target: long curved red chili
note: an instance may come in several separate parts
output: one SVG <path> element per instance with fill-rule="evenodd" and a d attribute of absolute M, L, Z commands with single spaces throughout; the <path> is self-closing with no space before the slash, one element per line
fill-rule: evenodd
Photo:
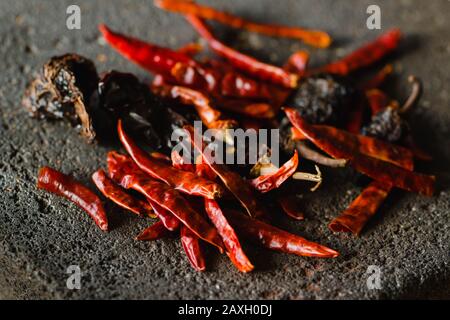
<path fill-rule="evenodd" d="M 102 23 L 99 28 L 105 40 L 123 56 L 151 72 L 164 74 L 166 76 L 170 76 L 170 73 L 175 64 L 179 62 L 189 64 L 195 63 L 188 56 L 173 50 L 145 42 L 138 39 L 115 32 Z"/>
<path fill-rule="evenodd" d="M 232 210 L 228 210 L 226 213 L 232 222 L 234 227 L 245 236 L 254 242 L 259 243 L 268 248 L 274 250 L 294 254 L 301 256 L 325 258 L 333 258 L 339 256 L 338 252 L 322 245 L 309 241 L 299 236 L 292 234 L 263 222 Z"/>
<path fill-rule="evenodd" d="M 297 151 L 295 151 L 293 157 L 275 172 L 267 175 L 263 175 L 251 180 L 250 182 L 254 188 L 263 193 L 265 193 L 280 187 L 282 183 L 286 181 L 288 178 L 294 174 L 298 166 L 299 160 Z"/>
<path fill-rule="evenodd" d="M 60 196 L 64 197 L 74 203 L 85 211 L 94 221 L 99 228 L 104 231 L 108 231 L 108 220 L 102 202 L 98 196 L 88 188 L 83 185 L 71 177 L 64 174 L 49 167 L 43 167 L 39 170 L 37 187 Z"/>
<path fill-rule="evenodd" d="M 298 76 L 294 74 L 287 72 L 281 68 L 261 62 L 251 57 L 241 53 L 227 46 L 214 37 L 202 19 L 192 15 L 187 15 L 186 18 L 196 30 L 208 43 L 212 49 L 219 55 L 227 59 L 235 67 L 259 79 L 268 81 L 290 88 L 296 88 L 298 81 Z"/>
<path fill-rule="evenodd" d="M 358 171 L 378 181 L 387 183 L 402 189 L 430 196 L 433 194 L 434 190 L 435 177 L 412 172 L 408 170 L 371 156 L 366 155 L 362 151 L 369 153 L 377 152 L 377 145 L 369 146 L 366 144 L 357 144 L 356 146 L 363 146 L 365 150 L 357 149 L 354 144 L 349 144 L 347 138 L 352 136 L 351 134 L 335 128 L 326 126 L 310 125 L 303 120 L 295 109 L 291 108 L 285 108 L 285 111 L 291 123 L 305 135 L 308 139 L 325 152 L 336 158 L 349 160 L 350 164 Z M 380 151 L 379 157 L 388 155 L 385 149 Z M 361 141 L 370 137 L 357 137 L 357 141 Z M 378 145 L 379 146 L 388 144 L 379 140 Z M 397 159 L 389 159 L 394 161 Z"/>
<path fill-rule="evenodd" d="M 203 178 L 199 177 L 195 174 L 191 172 L 179 170 L 164 162 L 151 157 L 136 145 L 134 141 L 126 134 L 123 128 L 121 120 L 118 120 L 118 135 L 124 147 L 139 167 L 153 178 L 161 180 L 174 188 L 187 194 L 199 196 L 211 199 L 217 198 L 221 196 L 223 190 L 218 184 Z"/>
<path fill-rule="evenodd" d="M 167 229 L 162 221 L 158 221 L 149 227 L 143 230 L 136 238 L 136 240 L 143 241 L 151 241 L 160 239 L 170 234 L 170 231 Z"/>
<path fill-rule="evenodd" d="M 149 199 L 148 200 L 154 211 L 167 230 L 171 231 L 175 231 L 179 229 L 180 225 L 180 221 L 170 212 L 161 206 L 156 202 Z"/>
<path fill-rule="evenodd" d="M 346 75 L 351 72 L 370 65 L 378 61 L 393 51 L 398 47 L 401 37 L 401 32 L 397 29 L 393 29 L 382 35 L 374 41 L 356 50 L 349 55 L 337 61 L 311 71 L 310 73 L 322 73 L 322 72 L 342 75 Z"/>
<path fill-rule="evenodd" d="M 239 271 L 244 272 L 248 272 L 253 271 L 254 267 L 246 255 L 244 251 L 234 230 L 227 220 L 223 212 L 218 203 L 214 200 L 205 199 L 205 210 L 208 216 L 218 231 L 222 239 L 227 250 L 227 253 L 230 259 Z"/>
<path fill-rule="evenodd" d="M 144 201 L 133 197 L 108 177 L 106 173 L 101 169 L 100 169 L 92 175 L 92 179 L 96 186 L 101 191 L 104 196 L 111 200 L 118 205 L 138 215 L 143 216 L 147 216 L 154 217 L 156 216 L 152 213 L 152 209 L 150 205 Z"/>
<path fill-rule="evenodd" d="M 193 268 L 198 271 L 204 271 L 206 268 L 204 255 L 201 248 L 199 238 L 188 228 L 182 225 L 180 232 L 182 246 Z"/>

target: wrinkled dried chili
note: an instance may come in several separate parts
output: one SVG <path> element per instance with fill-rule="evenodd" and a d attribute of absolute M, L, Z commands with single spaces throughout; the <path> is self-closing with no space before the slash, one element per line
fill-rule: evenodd
<path fill-rule="evenodd" d="M 412 172 L 382 160 L 367 155 L 353 145 L 354 139 L 350 145 L 346 139 L 352 135 L 332 127 L 322 126 L 315 126 L 307 124 L 299 115 L 295 109 L 290 108 L 286 108 L 285 111 L 292 124 L 304 134 L 312 142 L 318 147 L 332 156 L 336 158 L 347 159 L 356 170 L 378 181 L 387 183 L 402 189 L 430 196 L 433 195 L 435 178 L 433 176 L 429 176 Z M 370 154 L 384 157 L 393 154 L 385 150 L 380 150 L 380 154 Z M 362 145 L 358 143 L 356 146 L 363 146 L 365 152 L 379 151 L 377 149 L 373 150 L 366 145 Z M 387 145 L 389 144 L 379 141 L 377 145 Z M 400 160 L 392 158 L 391 160 L 394 162 Z"/>
<path fill-rule="evenodd" d="M 204 22 L 200 18 L 190 15 L 186 17 L 186 18 L 203 38 L 207 41 L 211 48 L 219 55 L 227 59 L 235 67 L 259 79 L 269 81 L 283 86 L 289 88 L 294 88 L 297 86 L 298 76 L 294 74 L 287 72 L 280 68 L 259 61 L 251 57 L 241 53 L 227 46 L 214 37 Z"/>
<path fill-rule="evenodd" d="M 301 40 L 310 45 L 321 48 L 327 48 L 331 43 L 331 37 L 325 32 L 317 30 L 310 30 L 298 27 L 290 27 L 277 25 L 261 24 L 245 20 L 229 13 L 216 10 L 210 7 L 200 5 L 190 1 L 170 0 L 154 0 L 155 5 L 163 9 L 187 15 L 193 15 L 205 19 L 214 20 L 237 29 L 246 29 L 246 30 L 263 34 L 270 36 L 291 38 Z"/>
<path fill-rule="evenodd" d="M 205 199 L 205 210 L 208 216 L 218 231 L 218 232 L 222 238 L 227 251 L 227 255 L 239 271 L 244 272 L 248 272 L 253 271 L 254 267 L 246 255 L 233 228 L 229 223 L 218 203 L 214 200 Z"/>
<path fill-rule="evenodd" d="M 374 41 L 356 50 L 347 56 L 337 61 L 311 71 L 311 73 L 321 73 L 323 72 L 342 75 L 347 75 L 351 72 L 370 65 L 380 60 L 397 48 L 401 37 L 401 32 L 396 28 L 385 33 Z"/>
<path fill-rule="evenodd" d="M 214 163 L 216 162 L 203 152 L 205 150 L 202 139 L 195 138 L 195 135 L 200 134 L 191 126 L 186 126 L 183 128 L 187 131 L 192 145 L 202 157 L 198 159 L 204 161 L 210 168 L 220 179 L 228 190 L 235 196 L 251 216 L 260 216 L 264 215 L 264 211 L 257 201 L 257 197 L 254 191 L 248 182 L 243 179 L 240 175 L 232 171 L 225 165 Z"/>
<path fill-rule="evenodd" d="M 118 126 L 118 132 L 120 140 L 127 151 L 140 168 L 154 178 L 163 181 L 174 188 L 187 194 L 200 196 L 211 199 L 220 197 L 222 193 L 222 188 L 217 184 L 206 179 L 199 177 L 191 172 L 179 170 L 172 167 L 171 165 L 151 157 L 137 146 L 134 142 L 125 132 L 122 126 L 122 123 L 119 119 Z"/>
<path fill-rule="evenodd" d="M 392 189 L 391 185 L 378 181 L 373 181 L 368 185 L 356 199 L 352 202 L 350 206 L 329 224 L 329 228 L 334 232 L 350 232 L 355 235 L 359 235 L 364 226 L 367 222 L 376 212 Z"/>
<path fill-rule="evenodd" d="M 181 226 L 180 233 L 182 246 L 193 268 L 198 271 L 203 271 L 206 269 L 205 260 L 200 244 L 199 239 L 190 229 L 185 226 Z"/>
<path fill-rule="evenodd" d="M 170 231 L 167 229 L 162 221 L 158 221 L 149 227 L 143 230 L 136 238 L 136 240 L 143 241 L 152 241 L 160 239 L 165 237 L 169 235 Z"/>
<path fill-rule="evenodd" d="M 300 207 L 299 199 L 294 195 L 288 195 L 280 194 L 277 198 L 278 202 L 285 213 L 290 217 L 296 220 L 304 220 L 304 213 L 299 209 Z"/>
<path fill-rule="evenodd" d="M 280 187 L 282 183 L 286 181 L 286 180 L 293 175 L 297 168 L 299 160 L 297 151 L 295 150 L 293 157 L 275 172 L 271 174 L 263 175 L 251 180 L 250 182 L 254 188 L 261 192 L 261 193 L 265 193 Z"/>
<path fill-rule="evenodd" d="M 37 187 L 65 198 L 76 204 L 76 205 L 84 210 L 94 221 L 99 228 L 104 231 L 108 231 L 108 220 L 102 203 L 99 197 L 89 189 L 71 177 L 48 167 L 43 167 L 39 170 Z"/>
<path fill-rule="evenodd" d="M 259 243 L 268 248 L 274 250 L 294 254 L 301 256 L 327 258 L 332 258 L 336 257 L 340 254 L 336 251 L 319 244 L 307 240 L 299 236 L 292 234 L 253 218 L 232 210 L 228 210 L 226 213 L 232 222 L 235 228 L 246 237 L 255 242 Z"/>
<path fill-rule="evenodd" d="M 152 207 L 147 203 L 139 199 L 135 198 L 129 194 L 107 176 L 105 172 L 101 169 L 92 174 L 92 179 L 96 186 L 101 191 L 104 196 L 111 200 L 118 205 L 138 215 L 144 216 L 156 217 L 152 212 Z"/>

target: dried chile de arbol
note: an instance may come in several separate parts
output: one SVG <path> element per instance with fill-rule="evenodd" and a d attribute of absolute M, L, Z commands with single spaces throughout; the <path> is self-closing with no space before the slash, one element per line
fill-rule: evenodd
<path fill-rule="evenodd" d="M 66 55 L 51 58 L 48 62 L 45 63 L 42 69 L 35 79 L 31 82 L 26 90 L 22 103 L 30 113 L 34 117 L 41 119 L 59 120 L 66 119 L 74 126 L 79 127 L 81 135 L 87 139 L 87 141 L 92 142 L 96 136 L 93 126 L 92 111 L 89 105 L 89 100 L 92 94 L 97 88 L 98 77 L 96 69 L 92 61 L 76 54 L 64 54 Z"/>
<path fill-rule="evenodd" d="M 118 205 L 138 215 L 143 216 L 149 216 L 154 217 L 156 216 L 152 213 L 152 209 L 150 205 L 144 201 L 133 197 L 108 177 L 106 173 L 101 169 L 92 174 L 92 179 L 96 186 L 101 191 L 104 196 L 111 200 Z"/>
<path fill-rule="evenodd" d="M 74 203 L 85 211 L 94 221 L 99 228 L 104 231 L 108 231 L 108 220 L 102 203 L 99 197 L 89 189 L 71 177 L 48 167 L 42 167 L 39 172 L 37 186 L 39 188 L 55 194 L 59 196 L 64 197 Z"/>
<path fill-rule="evenodd" d="M 182 246 L 193 268 L 198 271 L 204 271 L 206 268 L 204 255 L 201 248 L 200 244 L 199 239 L 188 227 L 182 226 L 180 230 L 180 234 Z"/>
<path fill-rule="evenodd" d="M 357 198 L 352 202 L 350 206 L 329 224 L 329 228 L 334 232 L 350 232 L 355 235 L 359 235 L 364 226 L 367 222 L 376 212 L 392 189 L 391 185 L 378 181 L 374 181 L 369 184 Z"/>
<path fill-rule="evenodd" d="M 191 172 L 179 170 L 160 160 L 151 157 L 136 145 L 125 132 L 122 126 L 122 123 L 119 119 L 118 126 L 118 131 L 120 140 L 127 151 L 140 168 L 154 178 L 163 181 L 174 188 L 188 194 L 200 196 L 211 199 L 220 197 L 222 193 L 222 189 L 218 184 L 203 178 L 199 177 L 195 174 Z"/>
<path fill-rule="evenodd" d="M 319 244 L 307 240 L 299 236 L 292 234 L 261 221 L 247 216 L 241 213 L 231 210 L 227 210 L 227 215 L 236 229 L 246 237 L 253 241 L 273 250 L 294 254 L 301 256 L 325 258 L 332 258 L 336 257 L 340 254 L 336 251 Z"/>
<path fill-rule="evenodd" d="M 429 176 L 409 171 L 385 161 L 380 160 L 374 157 L 366 155 L 352 145 L 348 144 L 344 136 L 352 136 L 348 133 L 345 133 L 341 130 L 332 127 L 322 126 L 315 126 L 307 124 L 300 116 L 295 109 L 285 107 L 285 111 L 292 124 L 304 134 L 308 139 L 325 152 L 336 158 L 347 159 L 356 170 L 370 177 L 375 180 L 389 184 L 402 189 L 430 196 L 434 193 L 435 176 Z M 379 155 L 382 156 L 388 155 L 383 152 Z M 380 145 L 382 144 L 386 145 L 388 144 L 380 141 Z M 389 159 L 394 161 L 396 159 Z"/>
<path fill-rule="evenodd" d="M 331 38 L 326 32 L 315 30 L 310 30 L 298 27 L 290 27 L 277 25 L 261 24 L 245 20 L 229 13 L 216 10 L 210 7 L 199 5 L 192 1 L 174 0 L 154 0 L 155 5 L 163 9 L 187 15 L 193 15 L 204 19 L 215 20 L 223 24 L 228 25 L 234 28 L 243 29 L 271 36 L 291 38 L 301 40 L 310 45 L 321 48 L 327 48 L 331 43 Z"/>
<path fill-rule="evenodd" d="M 143 230 L 136 238 L 136 240 L 145 241 L 152 241 L 160 239 L 169 235 L 170 231 L 166 228 L 162 221 L 158 221 L 149 227 Z"/>

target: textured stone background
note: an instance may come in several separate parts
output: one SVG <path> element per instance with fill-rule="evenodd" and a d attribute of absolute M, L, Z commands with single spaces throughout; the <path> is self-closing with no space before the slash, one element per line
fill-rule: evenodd
<path fill-rule="evenodd" d="M 410 116 L 418 141 L 435 156 L 435 162 L 420 169 L 439 176 L 439 191 L 435 197 L 429 198 L 398 192 L 394 193 L 359 239 L 331 234 L 325 225 L 357 195 L 359 189 L 352 182 L 356 175 L 350 170 L 326 171 L 326 182 L 321 190 L 312 195 L 305 195 L 306 221 L 294 223 L 285 218 L 280 221 L 281 226 L 339 250 L 342 254 L 337 260 L 318 260 L 274 253 L 249 245 L 247 251 L 259 270 L 247 275 L 239 274 L 225 257 L 208 254 L 209 271 L 199 274 L 191 269 L 176 240 L 166 240 L 153 243 L 138 243 L 132 239 L 147 224 L 110 205 L 106 206 L 110 213 L 112 232 L 102 234 L 85 215 L 72 204 L 34 188 L 39 166 L 49 165 L 71 173 L 90 185 L 89 174 L 104 163 L 106 148 L 88 146 L 64 123 L 45 123 L 28 118 L 20 104 L 22 92 L 33 71 L 52 55 L 74 51 L 96 60 L 99 70 L 114 68 L 134 72 L 144 79 L 149 76 L 120 57 L 102 43 L 96 28 L 98 23 L 105 22 L 118 29 L 154 42 L 175 47 L 196 39 L 196 35 L 181 17 L 154 9 L 150 0 L 102 1 L 31 1 L 0 1 L 0 133 L 0 298 L 137 298 L 170 299 L 187 298 L 204 299 L 227 298 L 273 299 L 334 298 L 377 298 L 450 297 L 450 228 L 449 109 L 450 47 L 448 14 L 450 2 L 444 0 L 428 1 L 275 1 L 268 0 L 236 1 L 210 1 L 216 6 L 255 20 L 328 29 L 336 39 L 336 46 L 330 50 L 311 50 L 314 65 L 344 54 L 379 33 L 365 29 L 366 7 L 376 2 L 381 6 L 383 30 L 398 25 L 407 35 L 402 52 L 394 61 L 398 76 L 391 84 L 391 92 L 402 100 L 409 91 L 405 78 L 411 73 L 421 77 L 425 84 L 425 93 L 420 104 Z M 293 41 L 276 39 L 220 28 L 220 36 L 262 59 L 281 64 L 291 51 L 302 47 Z M 78 3 L 82 10 L 82 30 L 70 31 L 65 28 L 66 6 Z M 66 290 L 66 267 L 78 264 L 84 272 L 81 291 Z M 367 290 L 365 273 L 369 265 L 379 265 L 382 271 L 382 290 Z"/>

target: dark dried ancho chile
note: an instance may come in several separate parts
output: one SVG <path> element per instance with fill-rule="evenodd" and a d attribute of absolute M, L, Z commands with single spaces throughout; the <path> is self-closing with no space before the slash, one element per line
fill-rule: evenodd
<path fill-rule="evenodd" d="M 375 137 L 386 141 L 393 142 L 397 142 L 403 138 L 407 133 L 409 128 L 407 123 L 400 115 L 397 108 L 388 107 L 375 114 L 372 118 L 371 122 L 366 126 L 362 130 L 362 134 L 369 136 Z"/>
<path fill-rule="evenodd" d="M 64 54 L 66 55 L 51 58 L 43 67 L 35 79 L 31 82 L 26 90 L 22 103 L 32 116 L 41 119 L 49 119 L 54 120 L 67 119 L 72 125 L 80 128 L 81 134 L 84 137 L 90 142 L 94 140 L 96 134 L 93 128 L 91 110 L 89 106 L 89 100 L 91 95 L 97 87 L 98 77 L 96 69 L 92 61 L 76 54 Z"/>
<path fill-rule="evenodd" d="M 319 75 L 310 77 L 303 80 L 288 101 L 288 105 L 297 109 L 302 117 L 310 123 L 315 124 L 337 124 L 341 116 L 346 114 L 346 105 L 351 101 L 354 91 L 350 85 L 342 79 L 328 74 Z"/>

